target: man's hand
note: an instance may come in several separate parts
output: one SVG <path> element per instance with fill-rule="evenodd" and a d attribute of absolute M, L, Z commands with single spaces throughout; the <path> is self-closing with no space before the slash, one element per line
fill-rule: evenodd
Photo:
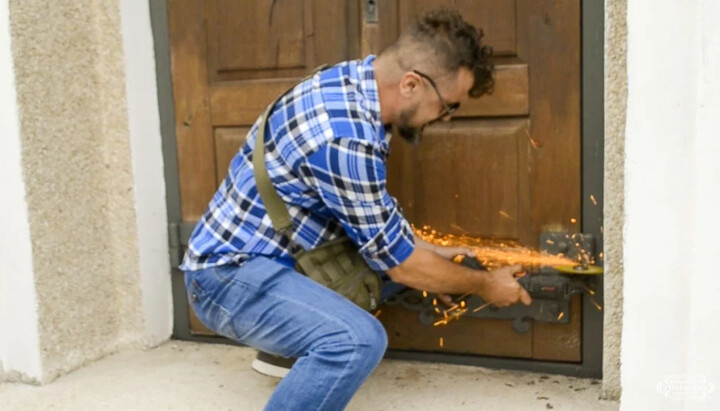
<path fill-rule="evenodd" d="M 518 282 L 513 275 L 522 271 L 521 265 L 513 265 L 489 271 L 488 282 L 484 288 L 477 293 L 486 301 L 498 307 L 505 307 L 520 302 L 526 305 L 531 305 L 532 299 L 528 293 Z"/>

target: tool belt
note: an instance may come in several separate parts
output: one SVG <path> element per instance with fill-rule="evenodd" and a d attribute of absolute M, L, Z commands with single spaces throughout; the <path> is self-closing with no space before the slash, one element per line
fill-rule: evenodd
<path fill-rule="evenodd" d="M 296 262 L 295 269 L 320 284 L 337 292 L 367 311 L 375 310 L 380 300 L 380 276 L 371 269 L 359 253 L 355 245 L 346 234 L 318 246 L 310 250 L 305 250 L 292 241 L 293 222 L 283 200 L 279 196 L 272 183 L 265 164 L 264 138 L 269 114 L 273 107 L 285 94 L 284 93 L 268 106 L 263 115 L 257 133 L 252 157 L 254 173 L 259 194 L 270 218 L 274 229 L 289 241 L 291 247 L 300 251 L 292 254 Z M 324 68 L 320 67 L 315 73 Z"/>

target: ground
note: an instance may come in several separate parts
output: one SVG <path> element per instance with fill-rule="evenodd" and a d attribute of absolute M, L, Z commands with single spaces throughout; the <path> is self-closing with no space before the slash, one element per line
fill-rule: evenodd
<path fill-rule="evenodd" d="M 254 355 L 253 349 L 226 345 L 170 341 L 157 348 L 144 351 L 127 351 L 103 359 L 62 377 L 50 384 L 40 387 L 11 383 L 0 384 L 0 410 L 170 410 L 261 410 L 279 380 L 256 373 L 249 368 Z M 599 400 L 600 381 L 513 371 L 493 370 L 475 367 L 390 360 L 384 360 L 352 400 L 347 410 L 548 410 L 618 410 L 618 403 Z"/>

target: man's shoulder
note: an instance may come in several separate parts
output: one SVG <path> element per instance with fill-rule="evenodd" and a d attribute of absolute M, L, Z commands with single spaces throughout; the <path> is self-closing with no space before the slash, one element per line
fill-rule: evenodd
<path fill-rule="evenodd" d="M 375 143 L 379 131 L 373 121 L 371 116 L 366 98 L 358 86 L 357 67 L 361 60 L 356 61 L 349 61 L 340 63 L 320 73 L 320 80 L 315 90 L 322 100 L 322 112 L 328 116 L 326 118 L 331 129 L 333 138 L 355 138 Z"/>

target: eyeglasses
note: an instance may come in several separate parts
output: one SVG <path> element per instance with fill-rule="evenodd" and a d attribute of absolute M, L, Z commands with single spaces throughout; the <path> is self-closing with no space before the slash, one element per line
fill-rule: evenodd
<path fill-rule="evenodd" d="M 460 108 L 460 102 L 449 103 L 443 98 L 436 85 L 432 78 L 425 74 L 417 70 L 413 70 L 414 73 L 420 76 L 428 81 L 436 93 L 438 97 L 444 108 L 444 111 L 436 119 L 431 122 L 444 118 L 452 114 Z"/>

